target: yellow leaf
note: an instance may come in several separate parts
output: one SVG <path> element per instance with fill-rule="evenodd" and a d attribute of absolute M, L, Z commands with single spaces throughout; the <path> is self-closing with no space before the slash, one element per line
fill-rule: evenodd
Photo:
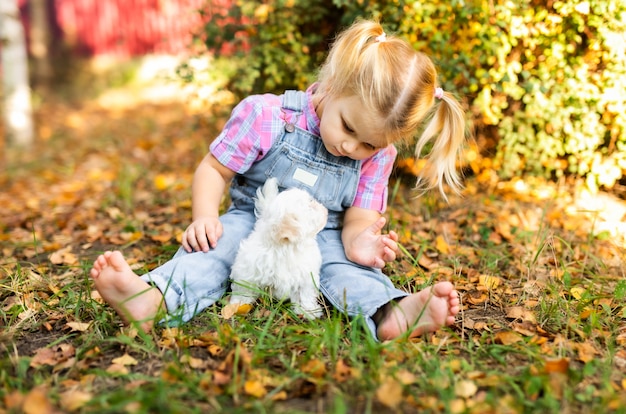
<path fill-rule="evenodd" d="M 517 333 L 513 331 L 500 331 L 495 334 L 495 338 L 496 342 L 505 345 L 510 345 L 519 342 L 523 340 L 522 336 Z"/>
<path fill-rule="evenodd" d="M 326 373 L 326 368 L 325 364 L 321 360 L 317 359 L 310 360 L 301 367 L 302 372 L 310 375 L 315 378 L 322 378 Z"/>
<path fill-rule="evenodd" d="M 124 354 L 123 356 L 113 359 L 112 361 L 114 364 L 118 364 L 124 366 L 133 365 L 137 365 L 138 361 L 134 358 L 128 354 Z"/>
<path fill-rule="evenodd" d="M 205 368 L 207 364 L 204 360 L 199 358 L 195 358 L 189 355 L 182 355 L 180 359 L 181 363 L 185 363 L 189 365 L 191 368 L 198 369 Z"/>
<path fill-rule="evenodd" d="M 107 373 L 114 374 L 123 375 L 127 375 L 129 372 L 128 368 L 122 365 L 113 363 L 115 364 L 110 365 L 106 370 Z"/>
<path fill-rule="evenodd" d="M 42 387 L 37 387 L 32 390 L 25 396 L 22 408 L 23 414 L 43 414 L 54 413 L 55 411 L 52 404 L 48 398 L 46 390 Z"/>
<path fill-rule="evenodd" d="M 83 332 L 87 331 L 91 324 L 89 323 L 73 322 L 69 322 L 65 325 L 70 328 L 71 328 L 72 332 L 74 331 Z"/>
<path fill-rule="evenodd" d="M 263 384 L 259 381 L 254 380 L 250 381 L 250 380 L 245 382 L 244 386 L 244 390 L 246 394 L 250 395 L 257 398 L 263 398 L 267 393 L 267 391 Z"/>
<path fill-rule="evenodd" d="M 64 411 L 68 411 L 70 412 L 79 410 L 82 407 L 94 397 L 91 393 L 83 391 L 76 389 L 72 389 L 65 392 L 60 395 L 60 404 Z"/>
<path fill-rule="evenodd" d="M 251 304 L 230 303 L 222 308 L 221 314 L 224 319 L 231 319 L 235 315 L 244 315 L 250 312 L 252 308 Z"/>
<path fill-rule="evenodd" d="M 545 358 L 545 364 L 544 368 L 546 373 L 557 373 L 566 374 L 568 370 L 569 366 L 569 358 L 557 358 L 559 359 L 551 358 L 549 359 Z"/>
<path fill-rule="evenodd" d="M 501 282 L 500 278 L 496 276 L 486 275 L 483 274 L 479 276 L 479 285 L 486 287 L 489 289 L 493 289 L 497 288 L 500 284 Z"/>
<path fill-rule="evenodd" d="M 282 390 L 277 393 L 273 394 L 271 398 L 272 401 L 283 401 L 287 400 L 288 396 L 287 392 L 283 390 Z"/>
<path fill-rule="evenodd" d="M 575 299 L 580 300 L 586 291 L 583 287 L 579 286 L 575 286 L 570 289 L 570 293 Z"/>
<path fill-rule="evenodd" d="M 376 391 L 376 396 L 379 401 L 386 406 L 392 409 L 394 409 L 401 403 L 402 399 L 402 386 L 398 381 L 391 377 L 387 377 L 379 387 Z"/>
<path fill-rule="evenodd" d="M 507 318 L 515 319 L 519 319 L 525 321 L 536 323 L 536 318 L 534 312 L 521 306 L 512 306 L 514 307 L 509 307 L 506 311 Z"/>
<path fill-rule="evenodd" d="M 461 380 L 456 383 L 454 388 L 456 396 L 463 398 L 469 398 L 475 395 L 478 390 L 478 388 L 475 382 L 470 380 Z"/>
<path fill-rule="evenodd" d="M 168 189 L 175 181 L 175 176 L 171 174 L 157 174 L 154 179 L 154 185 L 157 190 L 162 191 Z"/>
<path fill-rule="evenodd" d="M 75 254 L 71 253 L 72 247 L 68 245 L 68 247 L 58 250 L 51 254 L 49 258 L 50 262 L 56 265 L 61 265 L 65 264 L 68 265 L 72 265 L 77 264 L 78 260 Z"/>
<path fill-rule="evenodd" d="M 443 254 L 448 254 L 450 250 L 450 248 L 448 244 L 442 235 L 438 235 L 436 238 L 435 242 L 435 246 L 438 251 Z"/>

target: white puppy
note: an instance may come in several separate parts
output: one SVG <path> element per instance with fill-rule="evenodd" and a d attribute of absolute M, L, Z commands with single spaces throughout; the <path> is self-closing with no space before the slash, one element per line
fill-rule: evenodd
<path fill-rule="evenodd" d="M 281 300 L 290 299 L 297 313 L 311 319 L 321 316 L 322 311 L 318 302 L 319 286 L 319 275 L 322 259 L 316 239 L 317 233 L 323 229 L 327 220 L 327 209 L 304 190 L 293 188 L 279 193 L 277 180 L 271 177 L 257 192 L 255 211 L 257 219 L 253 232 L 242 242 L 231 271 L 232 293 L 229 306 L 230 312 L 236 312 L 240 305 L 254 303 L 261 291 L 267 289 L 272 296 Z"/>

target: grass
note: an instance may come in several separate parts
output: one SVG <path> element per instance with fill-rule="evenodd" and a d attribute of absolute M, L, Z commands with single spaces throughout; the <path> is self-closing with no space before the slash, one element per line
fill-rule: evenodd
<path fill-rule="evenodd" d="M 414 200 L 409 189 L 412 178 L 399 174 L 393 181 L 387 225 L 400 234 L 403 256 L 384 270 L 397 285 L 410 292 L 444 278 L 454 282 L 462 296 L 463 309 L 454 326 L 419 338 L 379 344 L 370 336 L 361 319 L 350 319 L 330 306 L 322 319 L 304 321 L 292 313 L 289 306 L 263 295 L 250 313 L 225 320 L 220 316 L 221 302 L 177 328 L 159 327 L 147 335 L 121 325 L 118 316 L 94 294 L 88 272 L 97 254 L 106 249 L 121 248 L 140 274 L 168 260 L 178 247 L 177 238 L 190 217 L 189 185 L 193 169 L 206 150 L 206 137 L 214 134 L 224 109 L 204 113 L 202 123 L 181 104 L 109 109 L 85 102 L 68 107 L 56 101 L 40 107 L 41 126 L 50 130 L 50 138 L 31 153 L 18 154 L 1 178 L 0 202 L 7 213 L 0 220 L 0 412 L 162 413 L 215 412 L 362 413 L 622 413 L 626 412 L 626 286 L 623 235 L 596 231 L 602 218 L 597 214 L 574 209 L 576 188 L 524 178 L 525 182 L 551 189 L 551 199 L 516 191 L 516 181 L 500 182 L 496 188 L 481 184 L 479 177 L 468 177 L 466 194 L 447 205 L 432 193 Z"/>

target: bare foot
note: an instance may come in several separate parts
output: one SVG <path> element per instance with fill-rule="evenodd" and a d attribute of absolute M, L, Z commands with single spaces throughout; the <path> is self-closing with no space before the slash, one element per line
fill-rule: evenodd
<path fill-rule="evenodd" d="M 119 251 L 107 251 L 96 259 L 90 272 L 96 288 L 107 303 L 112 306 L 127 324 L 137 323 L 143 331 L 148 332 L 152 327 L 156 316 L 160 309 L 165 309 L 161 292 L 156 288 L 151 286 L 135 274 Z"/>
<path fill-rule="evenodd" d="M 411 330 L 409 337 L 415 337 L 427 332 L 433 332 L 444 326 L 451 325 L 455 322 L 455 315 L 460 311 L 460 304 L 458 294 L 451 282 L 440 282 L 431 287 L 401 299 L 400 301 L 387 304 L 374 317 L 378 327 L 377 331 L 378 337 L 382 341 L 396 338 Z"/>

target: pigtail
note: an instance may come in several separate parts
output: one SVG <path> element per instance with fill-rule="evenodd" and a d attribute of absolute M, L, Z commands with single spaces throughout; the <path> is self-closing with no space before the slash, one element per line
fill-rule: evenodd
<path fill-rule="evenodd" d="M 407 41 L 396 36 L 386 34 L 379 22 L 367 21 L 358 21 L 335 38 L 328 56 L 319 73 L 319 92 L 327 96 L 358 96 L 366 106 L 379 115 L 383 123 L 381 134 L 385 143 L 413 142 L 416 133 L 426 121 L 426 125 L 415 146 L 415 157 L 420 158 L 427 144 L 432 143 L 425 165 L 415 189 L 424 191 L 437 188 L 447 201 L 444 189 L 446 183 L 454 193 L 459 193 L 462 187 L 461 178 L 455 166 L 465 140 L 465 116 L 460 104 L 453 95 L 437 87 L 437 70 L 431 59 L 421 52 L 416 52 Z"/>
<path fill-rule="evenodd" d="M 457 171 L 456 164 L 465 140 L 465 116 L 461 105 L 452 94 L 439 90 L 441 94 L 433 114 L 416 144 L 414 157 L 419 158 L 424 148 L 428 143 L 432 141 L 432 148 L 428 154 L 426 166 L 422 171 L 420 179 L 416 185 L 416 189 L 424 191 L 437 187 L 447 201 L 443 185 L 447 184 L 453 192 L 458 194 L 462 188 L 461 177 Z"/>

